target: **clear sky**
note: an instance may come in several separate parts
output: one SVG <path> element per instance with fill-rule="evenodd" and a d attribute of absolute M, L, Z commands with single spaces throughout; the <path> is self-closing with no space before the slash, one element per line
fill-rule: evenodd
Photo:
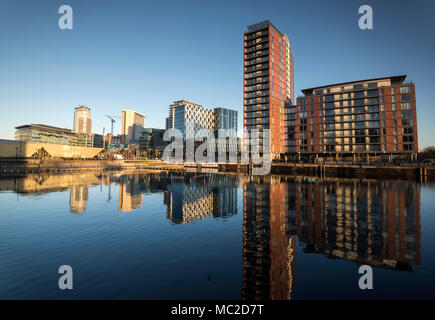
<path fill-rule="evenodd" d="M 267 19 L 288 36 L 295 61 L 295 85 L 297 96 L 302 89 L 319 85 L 393 75 L 408 74 L 407 79 L 416 84 L 419 143 L 420 148 L 435 144 L 435 1 L 430 1 L 354 0 L 332 1 L 276 1 L 270 0 L 196 1 L 46 0 L 0 0 L 0 138 L 12 140 L 15 126 L 30 123 L 40 123 L 63 127 L 72 128 L 74 108 L 82 103 L 92 109 L 93 133 L 110 132 L 110 121 L 105 115 L 121 116 L 121 109 L 133 109 L 147 116 L 146 127 L 163 128 L 169 104 L 176 100 L 187 99 L 207 107 L 227 107 L 239 110 L 239 129 L 242 123 L 243 93 L 243 33 L 248 25 Z M 372 5 L 374 15 L 374 30 L 360 30 L 358 26 L 358 7 L 364 4 Z M 60 30 L 58 26 L 59 8 L 64 3 L 73 7 L 73 30 Z M 120 133 L 120 124 L 116 123 L 114 133 Z"/>

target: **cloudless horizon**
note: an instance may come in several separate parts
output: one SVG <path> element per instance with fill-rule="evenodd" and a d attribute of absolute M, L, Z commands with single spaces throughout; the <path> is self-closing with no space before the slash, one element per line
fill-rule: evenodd
<path fill-rule="evenodd" d="M 104 115 L 121 116 L 121 109 L 131 109 L 146 115 L 145 127 L 164 128 L 169 106 L 173 101 L 184 99 L 200 104 L 207 108 L 222 107 L 238 110 L 239 130 L 243 127 L 243 35 L 247 26 L 267 19 L 288 36 L 294 60 L 296 97 L 301 95 L 301 89 L 343 82 L 403 74 L 416 85 L 419 149 L 435 144 L 433 125 L 435 114 L 433 103 L 435 99 L 435 38 L 434 2 L 420 0 L 411 2 L 387 0 L 383 1 L 254 1 L 127 1 L 57 0 L 47 1 L 1 0 L 0 8 L 0 139 L 13 139 L 15 126 L 31 123 L 39 123 L 72 129 L 74 108 L 83 104 L 92 109 L 92 131 L 96 133 L 110 132 L 110 120 Z M 358 8 L 365 4 L 373 6 L 374 30 L 361 30 L 358 26 Z M 73 30 L 62 30 L 58 28 L 59 6 L 69 4 L 73 10 Z M 114 134 L 120 134 L 120 120 L 115 125 Z"/>

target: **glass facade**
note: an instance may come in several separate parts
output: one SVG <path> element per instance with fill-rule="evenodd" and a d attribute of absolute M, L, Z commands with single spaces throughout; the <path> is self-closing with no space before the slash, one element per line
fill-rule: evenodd
<path fill-rule="evenodd" d="M 237 111 L 229 109 L 223 108 L 215 108 L 216 125 L 216 129 L 232 129 L 237 131 Z"/>

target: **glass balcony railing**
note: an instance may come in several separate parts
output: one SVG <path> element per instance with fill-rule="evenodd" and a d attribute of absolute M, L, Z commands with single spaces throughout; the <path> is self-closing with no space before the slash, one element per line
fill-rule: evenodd
<path fill-rule="evenodd" d="M 255 53 L 249 54 L 246 55 L 246 59 L 250 59 L 255 58 L 262 56 L 268 55 L 268 50 L 261 50 L 263 51 L 259 51 Z"/>
<path fill-rule="evenodd" d="M 246 68 L 245 72 L 250 72 L 264 69 L 268 68 L 268 64 L 260 64 L 258 65 Z"/>
<path fill-rule="evenodd" d="M 260 31 L 255 33 L 254 33 L 247 36 L 246 35 L 246 40 L 249 40 L 254 39 L 259 37 L 268 35 L 268 32 L 266 31 Z"/>
<path fill-rule="evenodd" d="M 268 43 L 263 43 L 265 44 L 260 44 L 253 47 L 251 47 L 247 49 L 246 49 L 245 53 L 249 53 L 260 50 L 267 48 L 268 48 Z"/>
<path fill-rule="evenodd" d="M 261 78 L 253 79 L 245 81 L 245 85 L 251 85 L 261 83 L 268 82 L 269 80 L 269 78 L 267 77 L 263 77 Z"/>
<path fill-rule="evenodd" d="M 268 57 L 261 57 L 263 58 L 258 58 L 254 60 L 252 60 L 246 61 L 245 66 L 249 66 L 260 63 L 267 62 L 269 60 Z"/>
<path fill-rule="evenodd" d="M 262 77 L 267 75 L 270 73 L 267 71 L 256 71 L 258 72 L 254 72 L 245 74 L 245 79 L 247 79 L 257 77 Z"/>
<path fill-rule="evenodd" d="M 258 90 L 269 89 L 269 85 L 267 84 L 258 84 L 253 86 L 247 87 L 245 88 L 245 92 L 258 91 Z"/>
<path fill-rule="evenodd" d="M 256 44 L 260 44 L 263 43 L 268 42 L 268 37 L 259 37 L 261 38 L 257 38 L 254 40 L 250 40 L 245 42 L 245 46 L 251 46 Z"/>
<path fill-rule="evenodd" d="M 268 103 L 269 101 L 269 99 L 267 98 L 256 98 L 254 99 L 245 99 L 245 104 L 251 104 L 264 103 Z"/>
<path fill-rule="evenodd" d="M 262 90 L 264 91 L 260 91 L 251 93 L 245 93 L 245 98 L 251 98 L 265 96 L 269 94 L 269 91 L 267 90 Z"/>

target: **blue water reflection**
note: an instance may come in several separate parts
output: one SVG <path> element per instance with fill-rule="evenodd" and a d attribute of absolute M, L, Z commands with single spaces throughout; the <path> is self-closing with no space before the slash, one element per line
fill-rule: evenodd
<path fill-rule="evenodd" d="M 433 213 L 435 208 L 435 188 L 431 185 L 422 185 L 412 182 L 341 179 L 312 179 L 278 176 L 254 177 L 200 173 L 101 174 L 86 173 L 73 175 L 36 175 L 19 178 L 0 178 L 0 298 L 61 299 L 237 299 L 434 298 L 432 271 L 435 265 L 435 221 Z M 358 286 L 358 269 L 363 263 L 374 267 L 374 290 L 360 290 Z M 58 289 L 58 267 L 64 264 L 72 265 L 74 272 L 74 290 Z"/>

